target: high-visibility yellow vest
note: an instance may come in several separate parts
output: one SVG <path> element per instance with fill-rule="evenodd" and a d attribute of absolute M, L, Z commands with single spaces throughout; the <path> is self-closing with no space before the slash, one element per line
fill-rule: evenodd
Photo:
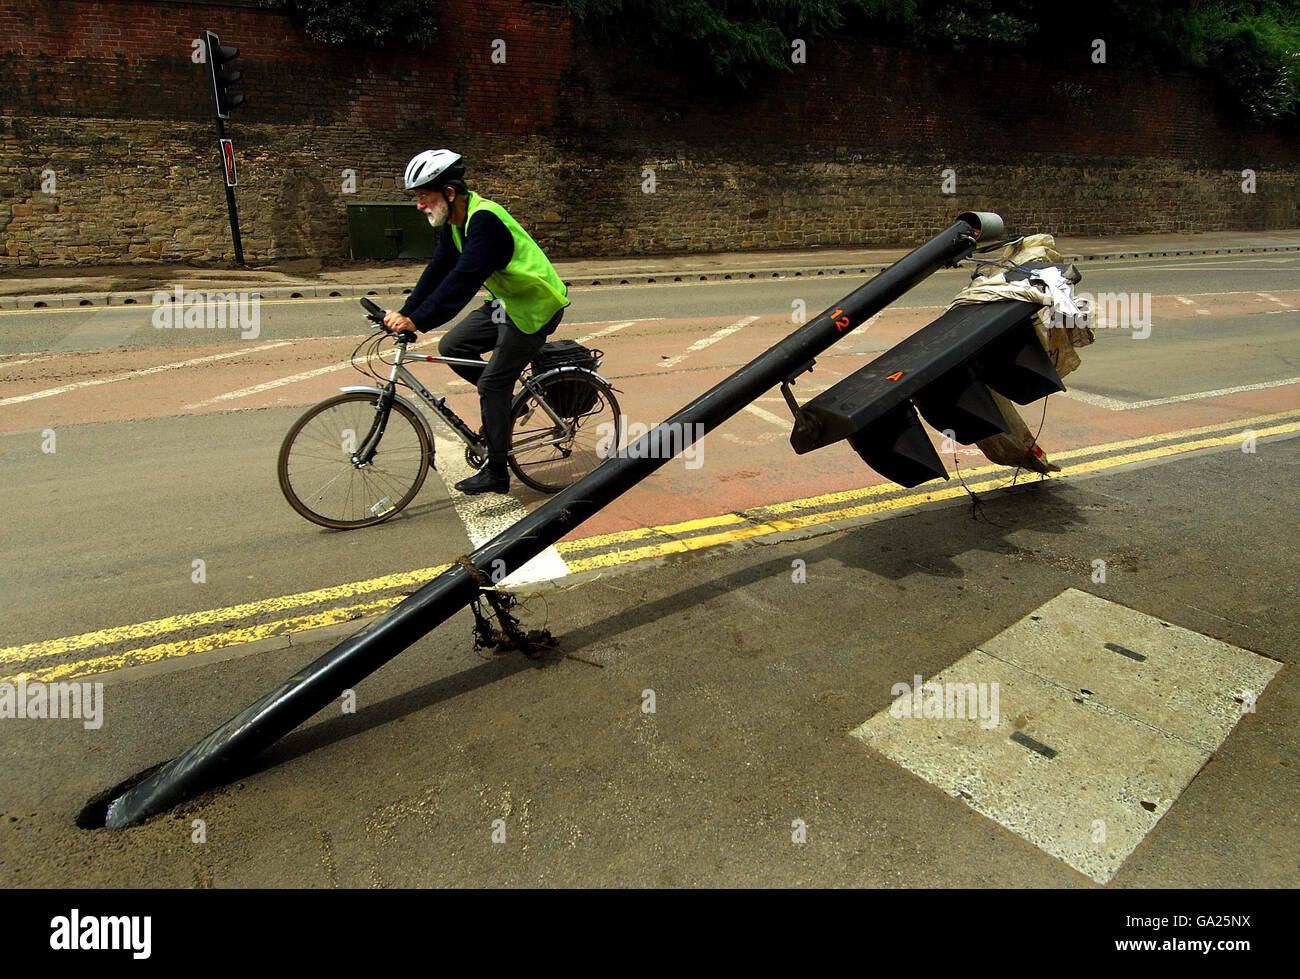
<path fill-rule="evenodd" d="M 509 318 L 524 334 L 536 333 L 561 309 L 570 304 L 566 287 L 546 255 L 519 223 L 500 205 L 471 191 L 468 196 L 466 227 L 480 208 L 497 216 L 511 233 L 514 243 L 513 257 L 505 268 L 490 275 L 485 284 L 491 297 L 501 301 Z M 452 224 L 452 236 L 458 250 L 463 250 L 461 229 Z"/>

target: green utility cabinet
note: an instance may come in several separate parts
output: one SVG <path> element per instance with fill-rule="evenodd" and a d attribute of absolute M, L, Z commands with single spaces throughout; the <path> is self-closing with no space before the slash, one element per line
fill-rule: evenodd
<path fill-rule="evenodd" d="M 429 259 L 433 254 L 437 232 L 429 224 L 426 216 L 410 202 L 363 202 L 347 203 L 347 215 L 351 257 L 355 259 Z"/>

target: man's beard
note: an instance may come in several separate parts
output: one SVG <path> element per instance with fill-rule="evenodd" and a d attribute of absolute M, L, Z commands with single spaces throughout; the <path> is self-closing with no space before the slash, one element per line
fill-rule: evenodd
<path fill-rule="evenodd" d="M 448 217 L 448 209 L 445 201 L 442 201 L 435 210 L 426 211 L 426 216 L 428 221 L 432 227 L 438 228 L 445 224 Z"/>

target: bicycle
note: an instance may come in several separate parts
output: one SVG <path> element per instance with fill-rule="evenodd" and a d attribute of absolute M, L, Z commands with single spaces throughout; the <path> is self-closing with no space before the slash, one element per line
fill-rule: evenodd
<path fill-rule="evenodd" d="M 467 464 L 476 471 L 486 465 L 486 443 L 440 398 L 435 396 L 404 365 L 414 362 L 483 366 L 484 361 L 408 352 L 417 334 L 382 330 L 362 340 L 352 355 L 353 367 L 383 382 L 383 386 L 349 386 L 306 411 L 287 432 L 280 449 L 277 468 L 281 490 L 294 510 L 313 523 L 335 529 L 351 529 L 375 525 L 396 515 L 416 497 L 435 458 L 432 427 L 414 403 L 397 392 L 399 384 L 415 392 L 464 444 Z M 591 350 L 591 367 L 568 365 L 536 369 L 549 343 L 523 372 L 511 406 L 512 443 L 508 458 L 509 467 L 523 483 L 543 493 L 555 493 L 574 483 L 619 448 L 626 426 L 611 384 L 597 372 L 604 354 Z M 365 297 L 360 301 L 369 321 L 381 325 L 386 311 Z M 383 344 L 392 338 L 397 352 L 391 361 L 382 357 Z M 375 361 L 391 367 L 386 377 L 374 370 Z M 356 364 L 363 347 L 365 368 Z"/>

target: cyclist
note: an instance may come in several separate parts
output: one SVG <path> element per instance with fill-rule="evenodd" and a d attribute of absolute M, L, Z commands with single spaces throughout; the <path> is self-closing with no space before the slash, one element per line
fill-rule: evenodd
<path fill-rule="evenodd" d="M 494 351 L 484 367 L 452 365 L 454 371 L 478 388 L 487 462 L 482 471 L 454 485 L 463 494 L 504 493 L 510 488 L 507 459 L 510 443 L 509 409 L 516 380 L 546 340 L 556 330 L 569 303 L 566 287 L 539 246 L 503 207 L 467 189 L 462 157 L 448 149 L 424 150 L 409 161 L 404 174 L 405 188 L 414 192 L 416 204 L 435 229 L 442 229 L 431 261 L 400 311 L 389 311 L 383 323 L 390 332 L 432 330 L 452 320 L 485 284 L 491 298 L 447 332 L 438 343 L 442 356 L 479 360 L 482 353 Z"/>

